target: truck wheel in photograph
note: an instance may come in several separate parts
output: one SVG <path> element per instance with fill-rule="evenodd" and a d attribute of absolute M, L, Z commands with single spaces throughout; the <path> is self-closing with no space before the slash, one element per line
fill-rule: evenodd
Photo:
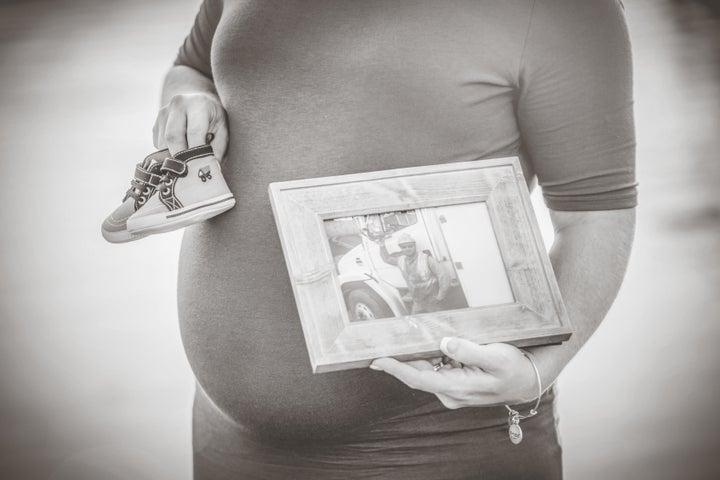
<path fill-rule="evenodd" d="M 376 294 L 369 290 L 362 289 L 358 290 L 353 290 L 348 296 L 348 307 L 351 318 L 351 321 L 362 321 L 380 318 L 389 318 L 394 316 L 393 312 L 383 300 Z"/>

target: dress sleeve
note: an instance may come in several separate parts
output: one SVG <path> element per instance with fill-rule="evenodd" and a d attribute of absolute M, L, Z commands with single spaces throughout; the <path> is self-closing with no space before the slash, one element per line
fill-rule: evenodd
<path fill-rule="evenodd" d="M 630 45 L 621 2 L 617 0 L 535 0 L 520 65 L 519 79 L 518 118 L 524 150 L 529 155 L 548 207 L 555 210 L 608 210 L 634 207 L 638 201 L 635 177 L 635 142 L 633 116 L 632 71 Z"/>
<path fill-rule="evenodd" d="M 210 56 L 212 41 L 216 29 L 222 12 L 221 0 L 204 0 L 196 17 L 193 27 L 180 48 L 176 59 L 173 65 L 182 65 L 190 67 L 202 73 L 209 78 L 213 79 Z"/>

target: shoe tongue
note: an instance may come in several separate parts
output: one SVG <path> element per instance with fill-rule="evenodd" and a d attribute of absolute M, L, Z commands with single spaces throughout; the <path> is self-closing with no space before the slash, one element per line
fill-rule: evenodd
<path fill-rule="evenodd" d="M 148 169 L 157 164 L 163 162 L 167 158 L 171 156 L 168 149 L 164 149 L 153 153 L 147 156 L 144 160 L 142 164 L 144 169 Z"/>

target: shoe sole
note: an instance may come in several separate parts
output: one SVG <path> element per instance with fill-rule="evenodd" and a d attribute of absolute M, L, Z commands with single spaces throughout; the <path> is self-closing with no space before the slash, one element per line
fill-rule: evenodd
<path fill-rule="evenodd" d="M 235 198 L 230 194 L 208 200 L 199 205 L 193 205 L 176 210 L 168 212 L 144 216 L 139 218 L 130 218 L 127 223 L 128 227 L 127 232 L 133 236 L 165 233 L 170 232 L 202 221 L 218 215 L 230 209 L 235 205 Z"/>
<path fill-rule="evenodd" d="M 126 230 L 116 231 L 112 232 L 101 229 L 101 232 L 104 239 L 110 243 L 114 243 L 117 244 L 122 243 L 126 243 L 144 238 L 148 234 L 131 234 Z"/>

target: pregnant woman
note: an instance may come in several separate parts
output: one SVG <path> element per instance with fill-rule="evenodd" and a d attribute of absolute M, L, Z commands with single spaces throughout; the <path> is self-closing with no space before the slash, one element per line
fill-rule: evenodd
<path fill-rule="evenodd" d="M 538 394 L 533 364 L 518 348 L 503 344 L 481 346 L 453 338 L 443 346 L 445 354 L 458 361 L 445 368 L 463 368 L 464 380 L 448 386 L 427 362 L 401 363 L 391 359 L 377 359 L 372 368 L 312 375 L 267 191 L 270 182 L 517 155 L 531 187 L 538 179 L 556 231 L 550 257 L 576 333 L 564 345 L 532 348 L 543 386 L 548 388 L 605 316 L 622 281 L 632 241 L 636 200 L 630 50 L 621 4 L 615 0 L 395 0 L 205 0 L 167 78 L 155 131 L 155 146 L 176 151 L 203 144 L 208 133 L 214 133 L 213 148 L 223 159 L 223 172 L 238 204 L 230 212 L 186 230 L 181 252 L 178 293 L 182 339 L 198 385 L 193 412 L 194 475 L 196 479 L 380 479 L 561 478 L 561 449 L 556 435 L 552 388 L 544 395 L 537 416 L 523 421 L 524 441 L 516 446 L 509 442 L 506 403 L 524 413 Z"/>

